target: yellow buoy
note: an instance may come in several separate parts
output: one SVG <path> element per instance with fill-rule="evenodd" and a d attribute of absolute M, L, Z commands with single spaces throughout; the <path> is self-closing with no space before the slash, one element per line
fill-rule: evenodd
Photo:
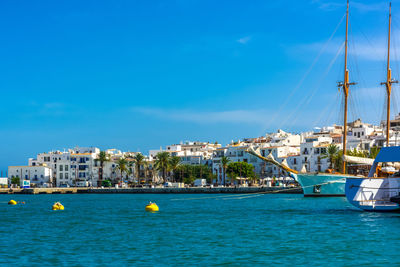
<path fill-rule="evenodd" d="M 146 204 L 145 210 L 147 211 L 154 212 L 159 211 L 159 208 L 156 203 L 154 203 L 150 202 L 147 206 Z"/>
<path fill-rule="evenodd" d="M 7 203 L 10 205 L 16 205 L 17 203 L 15 200 L 11 200 Z"/>
<path fill-rule="evenodd" d="M 57 202 L 53 204 L 52 209 L 53 210 L 64 210 L 64 206 L 59 202 Z"/>

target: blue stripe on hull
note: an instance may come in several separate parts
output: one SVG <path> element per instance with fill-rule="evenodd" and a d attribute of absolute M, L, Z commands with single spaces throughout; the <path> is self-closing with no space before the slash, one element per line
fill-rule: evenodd
<path fill-rule="evenodd" d="M 335 197 L 341 196 L 345 196 L 345 181 L 348 176 L 344 175 L 324 174 L 297 174 L 297 180 L 303 188 L 304 196 L 323 196 L 328 197 L 337 196 Z"/>

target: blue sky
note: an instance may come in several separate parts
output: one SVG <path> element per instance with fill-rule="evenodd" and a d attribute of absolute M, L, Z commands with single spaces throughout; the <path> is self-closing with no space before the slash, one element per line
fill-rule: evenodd
<path fill-rule="evenodd" d="M 125 150 L 146 152 L 150 149 L 187 140 L 195 140 L 225 143 L 245 137 L 256 137 L 280 128 L 296 132 L 334 123 L 340 123 L 340 97 L 336 85 L 343 77 L 343 52 L 345 1 L 209 1 L 205 0 L 147 1 L 6 1 L 0 2 L 0 89 L 2 93 L 0 125 L 0 170 L 5 171 L 8 165 L 27 164 L 27 157 L 33 157 L 39 152 L 76 146 L 97 146 L 103 149 L 116 147 Z M 350 119 L 361 117 L 364 121 L 376 123 L 381 120 L 384 101 L 384 88 L 379 85 L 385 78 L 388 3 L 383 1 L 350 1 L 350 47 L 349 64 L 351 79 L 359 83 L 351 89 Z M 392 61 L 393 77 L 399 77 L 397 50 L 400 43 L 400 1 L 392 1 L 393 24 Z M 398 87 L 394 87 L 394 110 L 397 110 Z"/>

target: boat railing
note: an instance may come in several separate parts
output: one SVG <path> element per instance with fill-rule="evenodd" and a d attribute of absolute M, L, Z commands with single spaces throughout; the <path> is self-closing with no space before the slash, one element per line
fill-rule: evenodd
<path fill-rule="evenodd" d="M 374 199 L 374 191 L 370 190 L 371 191 L 362 190 L 361 193 L 361 199 L 358 203 L 362 206 L 374 206 L 378 205 L 383 206 L 390 206 L 397 205 L 397 204 L 390 201 L 390 197 L 395 195 L 397 194 L 398 196 L 399 190 L 397 189 L 393 189 L 387 188 L 389 189 L 381 189 L 388 191 L 388 198 L 378 199 Z M 371 198 L 369 200 L 365 193 L 370 193 Z M 395 194 L 390 194 L 393 193 Z"/>

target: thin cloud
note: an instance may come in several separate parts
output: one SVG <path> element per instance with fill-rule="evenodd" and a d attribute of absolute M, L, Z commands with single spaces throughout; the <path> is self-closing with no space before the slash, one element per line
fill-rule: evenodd
<path fill-rule="evenodd" d="M 31 108 L 29 112 L 30 113 L 25 115 L 28 116 L 51 116 L 49 117 L 61 116 L 65 115 L 72 111 L 70 106 L 60 102 L 50 102 L 42 103 L 34 101 L 32 101 L 24 105 Z"/>
<path fill-rule="evenodd" d="M 169 121 L 173 121 L 191 123 L 202 125 L 229 124 L 236 124 L 241 126 L 246 125 L 259 127 L 261 129 L 277 129 L 281 126 L 279 122 L 273 121 L 272 117 L 276 111 L 264 109 L 250 110 L 236 110 L 214 111 L 204 111 L 184 109 L 170 109 L 150 108 L 137 107 L 131 108 L 131 112 L 138 113 L 151 118 L 155 118 Z M 296 127 L 297 128 L 310 128 L 309 122 L 302 120 L 292 121 L 283 126 L 290 128 Z M 281 116 L 286 117 L 287 113 L 282 113 Z"/>
<path fill-rule="evenodd" d="M 357 59 L 371 61 L 380 61 L 385 60 L 387 53 L 387 39 L 383 36 L 374 38 L 374 40 L 367 40 L 363 37 L 355 37 L 353 42 L 352 39 L 349 44 L 349 52 L 348 50 L 350 56 L 355 56 Z M 325 42 L 316 42 L 314 43 L 304 44 L 293 47 L 293 51 L 297 53 L 299 49 L 310 51 L 314 51 L 318 52 L 325 46 Z M 332 54 L 336 54 L 342 45 L 344 41 L 337 38 L 328 43 L 325 48 L 325 53 Z M 399 51 L 400 45 L 392 43 L 392 51 Z M 392 56 L 393 62 L 400 59 Z M 392 34 L 400 34 L 400 32 L 395 32 Z"/>
<path fill-rule="evenodd" d="M 367 4 L 361 2 L 351 1 L 350 6 L 350 8 L 355 9 L 356 9 L 361 12 L 368 12 L 380 10 L 386 10 L 384 9 L 388 7 L 387 3 L 383 3 Z M 346 7 L 346 3 L 344 1 L 338 2 L 328 2 L 320 0 L 314 0 L 310 3 L 317 5 L 319 9 L 326 11 L 333 11 L 338 9 L 342 9 Z"/>
<path fill-rule="evenodd" d="M 217 111 L 200 111 L 171 109 L 147 108 L 133 108 L 132 110 L 149 116 L 163 119 L 196 123 L 201 124 L 229 123 L 242 123 L 257 124 L 264 125 L 267 120 L 267 116 L 268 112 L 265 110 L 239 110 Z"/>
<path fill-rule="evenodd" d="M 330 11 L 335 10 L 344 6 L 345 6 L 345 4 L 333 2 L 326 2 L 318 0 L 313 0 L 312 3 L 317 5 L 319 9 L 325 10 L 326 11 Z"/>
<path fill-rule="evenodd" d="M 243 37 L 237 40 L 238 43 L 242 44 L 246 44 L 251 40 L 251 36 L 245 36 L 247 37 Z"/>
<path fill-rule="evenodd" d="M 386 11 L 388 7 L 388 2 L 372 4 L 367 4 L 360 2 L 353 2 L 352 0 L 351 5 L 351 6 L 358 10 L 362 12 L 367 12 L 380 10 L 384 10 Z"/>

